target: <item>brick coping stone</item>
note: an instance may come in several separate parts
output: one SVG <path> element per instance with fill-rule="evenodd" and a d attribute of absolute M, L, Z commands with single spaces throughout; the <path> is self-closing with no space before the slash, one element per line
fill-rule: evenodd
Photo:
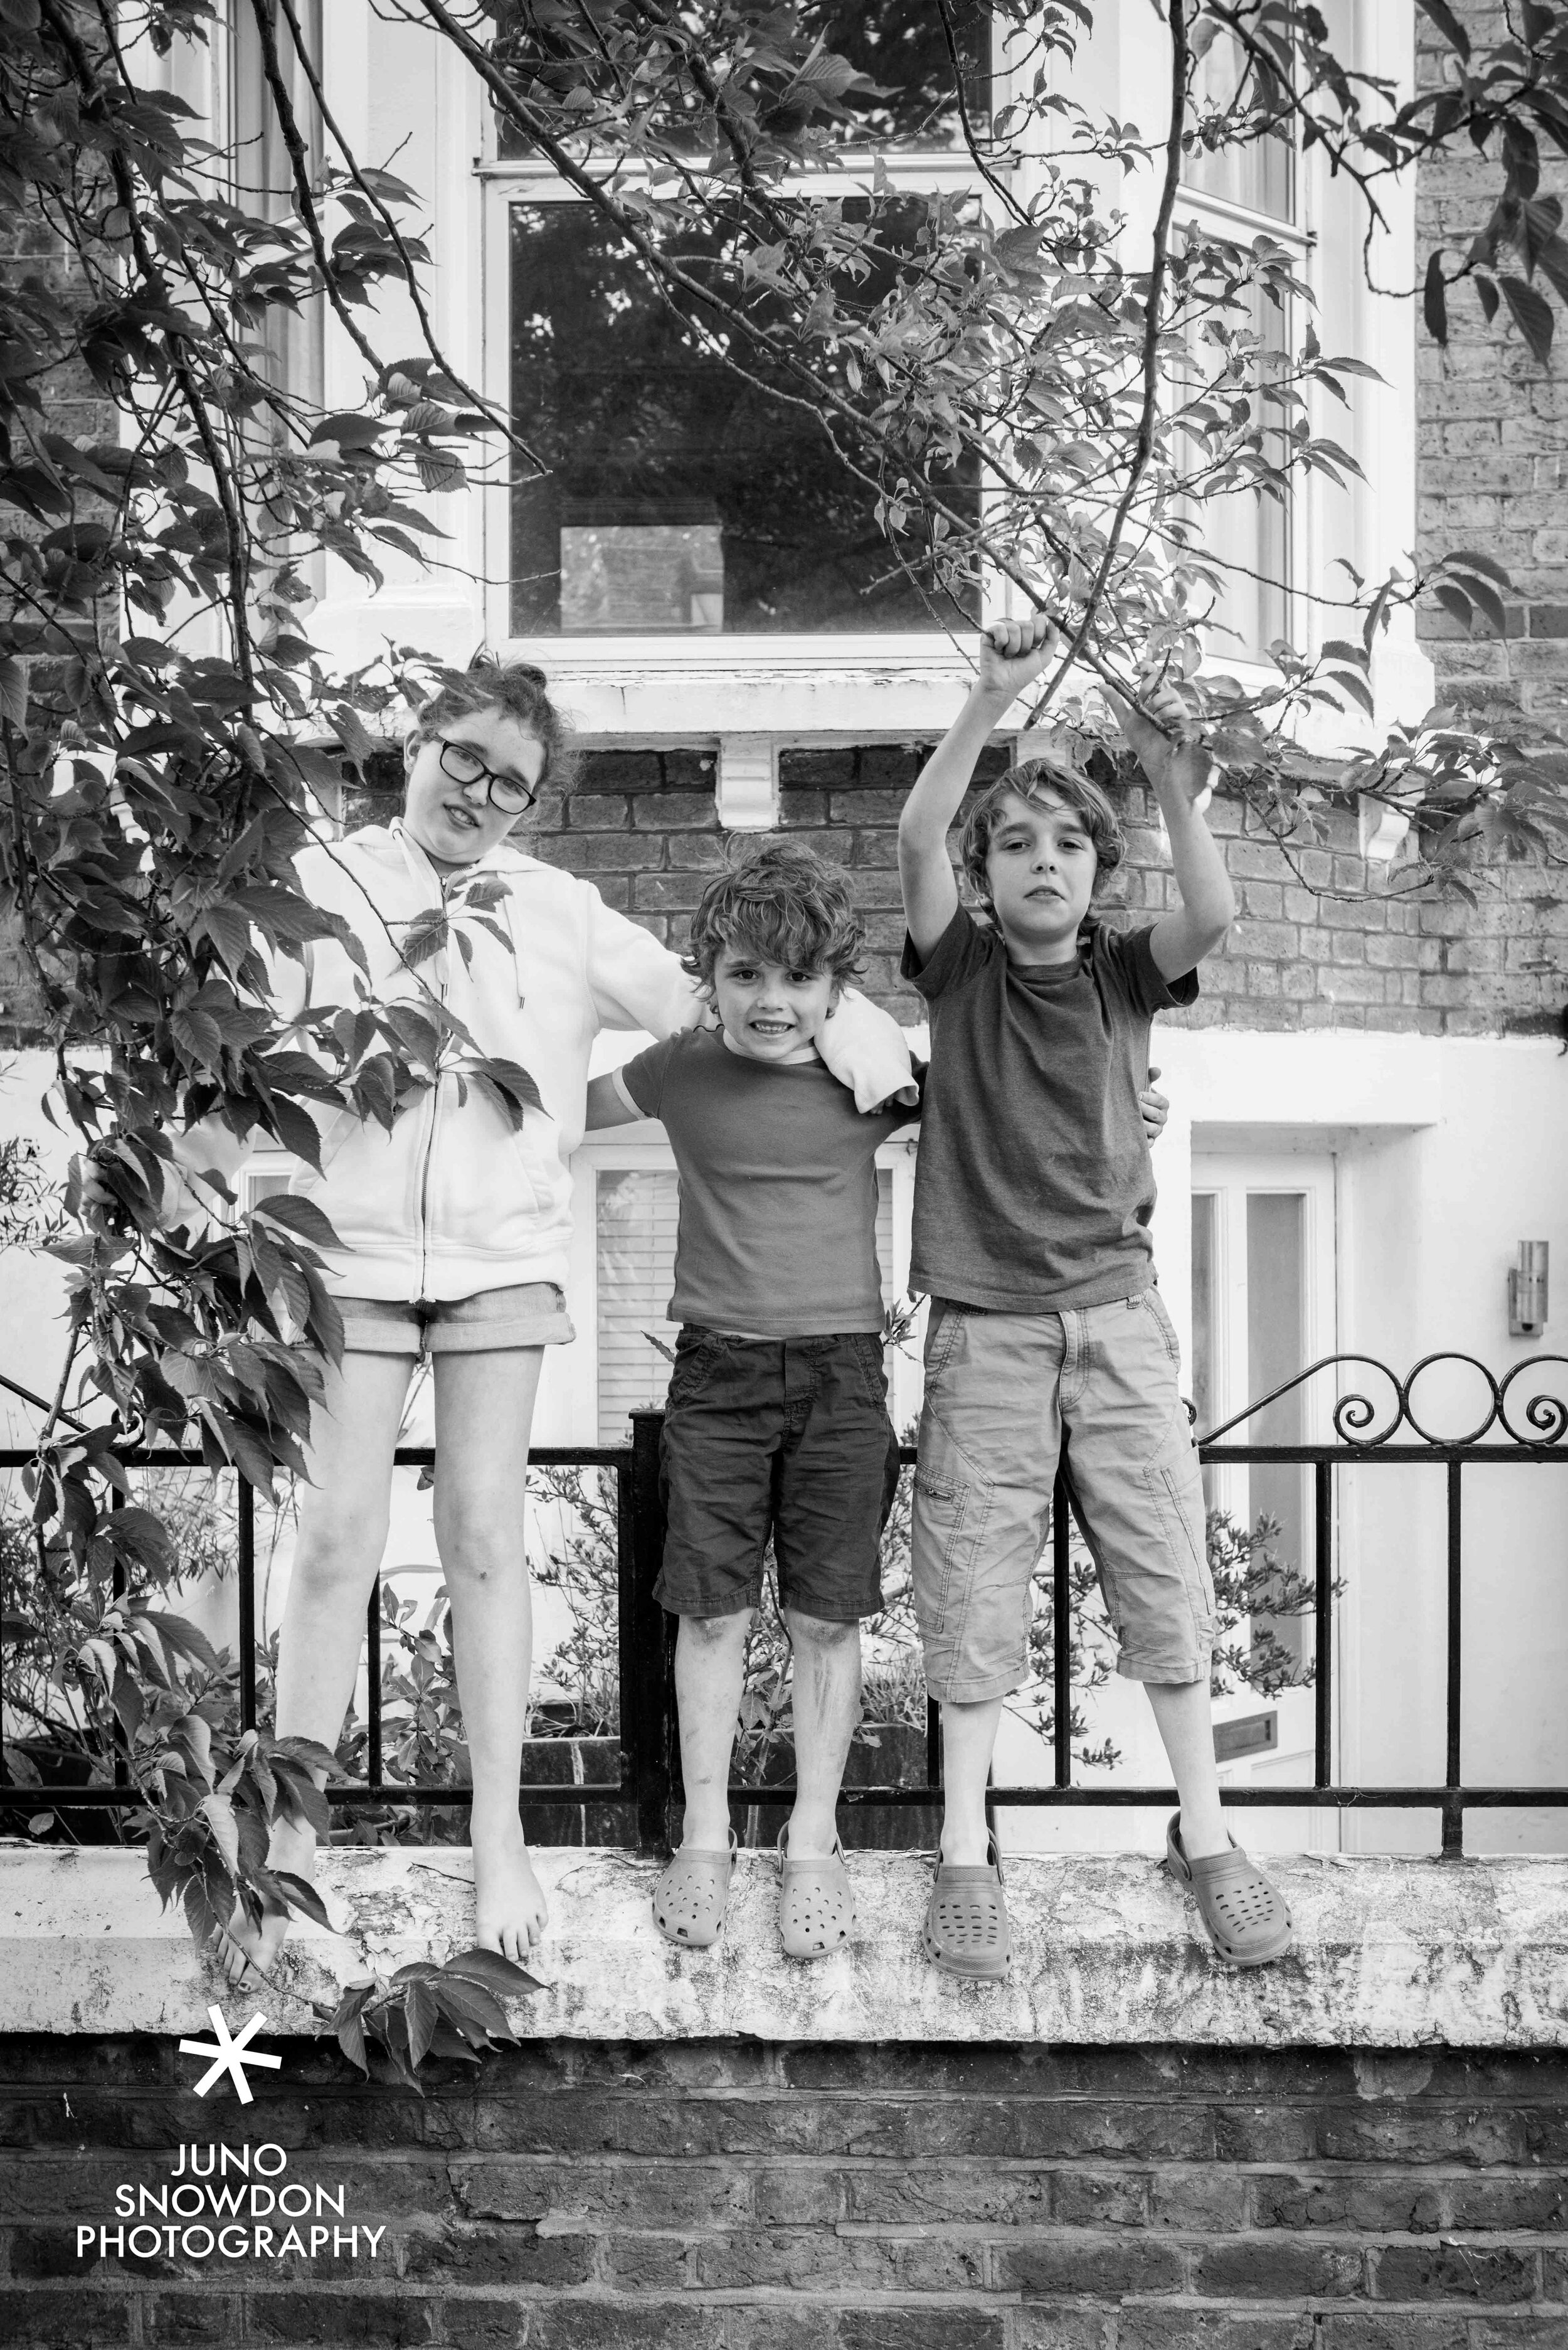
<path fill-rule="evenodd" d="M 1241 1974 L 1218 1965 L 1187 1901 L 1151 1857 L 1029 1855 L 1010 1859 L 1006 1877 L 1017 1953 L 1003 1986 L 957 1984 L 928 1967 L 919 1942 L 929 1862 L 911 1853 L 851 1855 L 859 1922 L 847 1951 L 810 1966 L 784 1960 L 777 1941 L 772 1856 L 741 1854 L 724 1936 L 711 1952 L 679 1953 L 653 1930 L 648 1901 L 658 1863 L 621 1849 L 539 1849 L 553 1926 L 539 1965 L 548 1987 L 516 2004 L 514 2025 L 526 2038 L 649 2042 L 758 2037 L 774 2043 L 961 2042 L 1546 2049 L 1568 2046 L 1568 1857 L 1412 1858 L 1280 1854 L 1268 1860 L 1297 1921 L 1299 1951 L 1281 1965 Z M 263 2006 L 271 2033 L 318 2033 L 342 1983 L 469 1946 L 472 1910 L 471 1855 L 456 1846 L 334 1850 L 322 1862 L 321 1887 L 337 1932 L 296 1923 L 281 1970 L 285 1989 L 231 1994 L 198 1956 L 179 1914 L 161 1911 L 139 1851 L 0 1844 L 0 2033 L 180 2034 L 205 2026 L 211 2002 L 244 2021 Z"/>

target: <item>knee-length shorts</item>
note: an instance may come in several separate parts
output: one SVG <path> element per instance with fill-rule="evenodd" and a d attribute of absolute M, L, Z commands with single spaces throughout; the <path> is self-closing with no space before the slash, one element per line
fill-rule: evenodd
<path fill-rule="evenodd" d="M 1207 1680 L 1215 1637 L 1215 1603 L 1206 1549 L 1206 1514 L 1198 1457 L 1179 1384 L 1179 1346 L 1162 1301 L 1154 1288 L 1110 1304 L 1034 1315 L 983 1311 L 932 1298 L 925 1349 L 925 1390 L 913 1507 L 913 1597 L 932 1696 L 969 1703 L 1007 1694 L 1029 1679 L 1028 1644 L 1036 1567 L 1045 1544 L 1054 1481 L 1061 1459 L 1118 1643 L 1117 1672 L 1142 1681 L 1173 1684 Z"/>

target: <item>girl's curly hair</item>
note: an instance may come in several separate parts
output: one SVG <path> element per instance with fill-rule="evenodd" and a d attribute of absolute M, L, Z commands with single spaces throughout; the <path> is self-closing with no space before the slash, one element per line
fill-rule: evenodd
<path fill-rule="evenodd" d="M 1122 862 L 1127 846 L 1120 818 L 1106 793 L 1087 776 L 1066 765 L 1033 758 L 1008 769 L 987 788 L 968 815 L 961 836 L 961 855 L 964 872 L 981 900 L 990 905 L 986 868 L 991 840 L 1001 823 L 1009 796 L 1037 806 L 1050 796 L 1081 816 L 1096 855 L 1096 890 L 1101 889 Z"/>
<path fill-rule="evenodd" d="M 546 756 L 536 789 L 565 786 L 570 780 L 575 762 L 568 726 L 549 697 L 548 681 L 543 671 L 524 663 L 502 664 L 485 660 L 462 671 L 440 671 L 437 691 L 419 707 L 405 740 L 405 750 L 412 751 L 453 719 L 493 709 L 507 716 L 539 743 Z"/>
<path fill-rule="evenodd" d="M 732 852 L 728 866 L 709 883 L 691 918 L 689 942 L 681 968 L 711 990 L 718 954 L 726 948 L 742 950 L 792 969 L 830 972 L 842 983 L 859 975 L 866 929 L 854 903 L 847 873 L 802 843 L 773 836 Z"/>

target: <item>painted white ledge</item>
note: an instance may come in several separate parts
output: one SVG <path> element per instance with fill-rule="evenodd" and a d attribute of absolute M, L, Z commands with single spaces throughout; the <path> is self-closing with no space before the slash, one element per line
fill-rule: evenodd
<path fill-rule="evenodd" d="M 1012 1981 L 999 1988 L 953 1984 L 926 1965 L 918 1940 L 928 1873 L 915 1855 L 851 1855 L 860 1923 L 848 1951 L 812 1966 L 786 1961 L 777 1949 L 772 1860 L 741 1856 L 724 1938 L 711 1953 L 677 1953 L 654 1932 L 648 1905 L 657 1865 L 621 1851 L 576 1848 L 536 1855 L 554 1923 L 542 1963 L 550 1988 L 518 2003 L 513 2020 L 524 2036 L 644 2041 L 750 2035 L 771 2041 L 1171 2043 L 1202 2045 L 1451 2045 L 1525 2048 L 1568 2046 L 1568 1859 L 1545 1857 L 1451 1861 L 1274 1856 L 1270 1861 L 1297 1918 L 1301 1950 L 1283 1965 L 1237 1975 L 1214 1962 L 1187 1902 L 1153 1861 L 1141 1857 L 1019 1856 L 1007 1872 L 1017 1951 Z M 341 1851 L 323 1863 L 322 1887 L 340 1934 L 296 1928 L 281 1971 L 288 1991 L 223 1995 L 176 1915 L 161 1913 L 136 1852 L 52 1849 L 0 1844 L 0 2031 L 37 2033 L 191 2033 L 217 1999 L 235 2021 L 263 2010 L 271 2033 L 315 2033 L 341 1983 L 468 1946 L 472 1917 L 470 1855 L 462 1848 Z"/>

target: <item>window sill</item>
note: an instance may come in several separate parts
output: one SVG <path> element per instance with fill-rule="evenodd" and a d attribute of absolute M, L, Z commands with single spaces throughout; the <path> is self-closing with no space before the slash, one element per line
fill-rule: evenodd
<path fill-rule="evenodd" d="M 1176 2043 L 1211 2045 L 1568 2047 L 1568 1859 L 1523 1856 L 1457 1861 L 1290 1855 L 1269 1859 L 1296 1918 L 1301 1950 L 1282 1966 L 1232 1974 L 1211 1959 L 1190 1908 L 1151 1858 L 1020 1856 L 1009 1863 L 1007 1889 L 1019 1948 L 1011 1981 L 995 1988 L 950 1982 L 926 1965 L 918 1939 L 929 1863 L 912 1853 L 851 1855 L 860 1921 L 850 1950 L 809 1969 L 784 1960 L 777 1946 L 772 1855 L 741 1855 L 725 1935 L 711 1951 L 681 1956 L 658 1938 L 648 1911 L 656 1863 L 621 1850 L 543 1847 L 535 1855 L 555 1921 L 543 1962 L 551 1984 L 513 2012 L 523 2036 L 642 2042 L 753 2036 L 772 2042 Z M 264 2008 L 269 2034 L 320 2033 L 324 2022 L 306 2002 L 334 2002 L 342 1983 L 465 1947 L 472 1929 L 471 1858 L 465 1847 L 345 1850 L 329 1856 L 321 1876 L 328 1909 L 348 1933 L 296 1926 L 283 1966 L 298 1998 L 246 1991 L 234 1997 L 200 1961 L 178 1913 L 161 1911 L 139 1852 L 46 1849 L 9 1841 L 0 1846 L 0 2032 L 62 2034 L 206 2031 L 208 2004 L 220 2002 L 235 2022 Z"/>

